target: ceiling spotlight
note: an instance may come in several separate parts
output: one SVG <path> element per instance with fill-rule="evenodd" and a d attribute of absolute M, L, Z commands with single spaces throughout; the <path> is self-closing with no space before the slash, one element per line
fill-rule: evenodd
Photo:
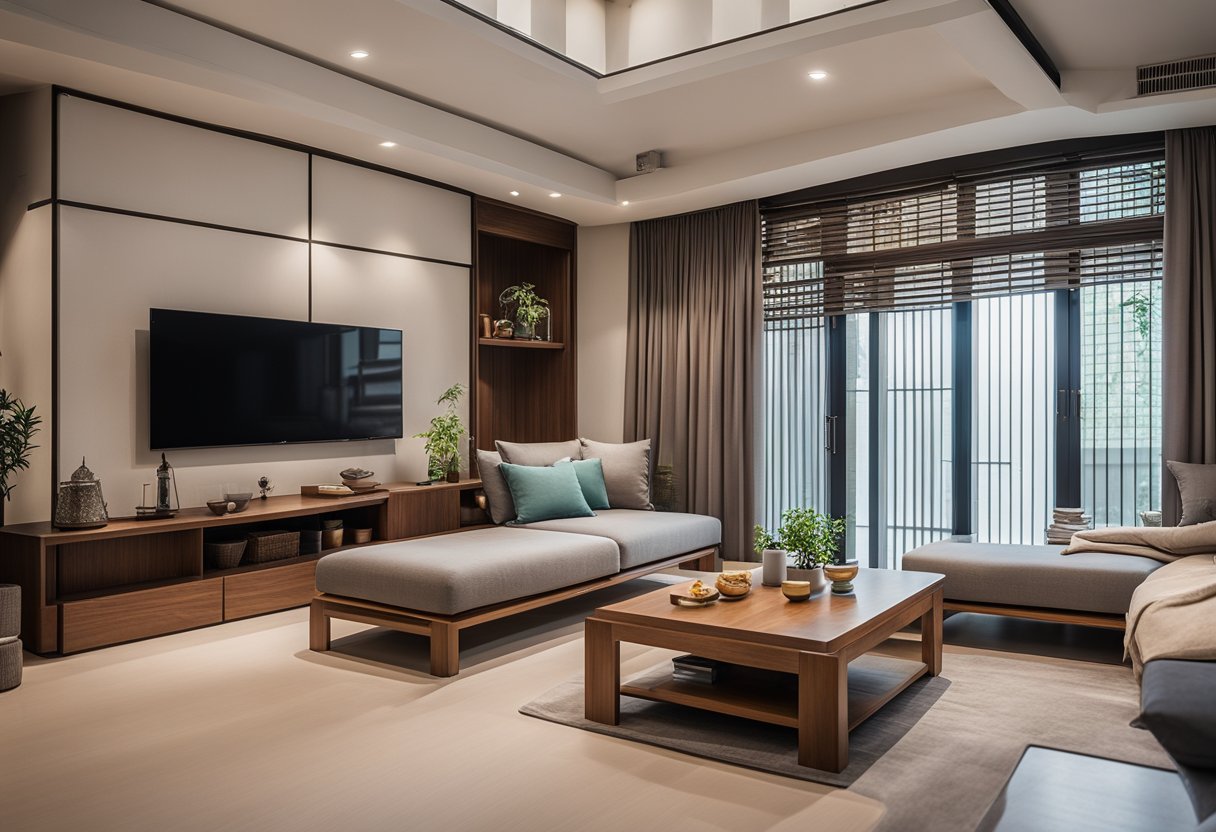
<path fill-rule="evenodd" d="M 397 147 L 397 143 L 392 141 L 384 141 L 380 143 L 380 147 L 389 148 Z"/>
<path fill-rule="evenodd" d="M 512 197 L 517 197 L 521 194 L 517 190 L 513 190 L 509 192 Z"/>
<path fill-rule="evenodd" d="M 621 206 L 627 206 L 631 203 L 630 202 L 629 200 L 622 200 L 620 203 Z"/>
<path fill-rule="evenodd" d="M 363 59 L 368 58 L 370 54 L 367 50 L 358 49 L 360 50 L 355 50 L 350 53 L 350 57 L 356 59 Z"/>
<path fill-rule="evenodd" d="M 552 192 L 548 194 L 550 198 L 559 198 L 563 195 L 562 194 L 558 192 Z"/>
<path fill-rule="evenodd" d="M 821 70 L 814 70 L 809 72 L 808 71 L 808 76 L 811 80 L 820 81 L 824 80 L 828 78 L 828 72 Z"/>

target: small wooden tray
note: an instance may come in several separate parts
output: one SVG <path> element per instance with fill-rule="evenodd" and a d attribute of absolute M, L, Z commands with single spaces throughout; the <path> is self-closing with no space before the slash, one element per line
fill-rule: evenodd
<path fill-rule="evenodd" d="M 348 493 L 339 493 L 320 491 L 318 485 L 302 485 L 300 491 L 302 496 L 320 497 L 325 498 L 339 499 L 387 491 L 387 489 L 379 487 L 367 489 L 352 490 Z"/>
<path fill-rule="evenodd" d="M 704 606 L 716 602 L 721 597 L 720 592 L 716 589 L 712 589 L 708 595 L 702 596 L 693 596 L 686 591 L 673 591 L 670 595 L 670 600 L 673 605 L 680 606 Z"/>

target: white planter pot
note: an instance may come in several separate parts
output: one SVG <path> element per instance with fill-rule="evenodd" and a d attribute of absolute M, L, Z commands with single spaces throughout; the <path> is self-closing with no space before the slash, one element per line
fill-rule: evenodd
<path fill-rule="evenodd" d="M 780 587 L 782 582 L 787 579 L 787 554 L 785 550 L 775 549 L 767 549 L 762 552 L 762 585 L 772 587 Z"/>
<path fill-rule="evenodd" d="M 811 569 L 801 569 L 793 567 L 787 567 L 787 580 L 791 580 L 808 581 L 811 586 L 811 594 L 813 595 L 824 589 L 828 584 L 822 568 L 818 566 Z"/>

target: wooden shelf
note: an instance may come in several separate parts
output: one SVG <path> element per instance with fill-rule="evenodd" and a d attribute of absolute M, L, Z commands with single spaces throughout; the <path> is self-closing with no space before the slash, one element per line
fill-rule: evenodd
<path fill-rule="evenodd" d="M 550 341 L 541 341 L 518 339 L 494 338 L 478 338 L 478 346 L 532 349 L 555 350 L 564 350 L 566 345 L 562 342 Z"/>

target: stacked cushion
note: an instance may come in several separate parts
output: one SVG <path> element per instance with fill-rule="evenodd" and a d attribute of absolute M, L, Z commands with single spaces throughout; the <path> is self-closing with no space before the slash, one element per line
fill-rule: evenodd
<path fill-rule="evenodd" d="M 504 462 L 498 467 L 509 488 L 517 516 L 510 524 L 521 525 L 559 518 L 595 516 L 586 500 L 573 464 L 568 461 L 551 466 L 532 466 L 518 465 Z"/>
<path fill-rule="evenodd" d="M 609 504 L 614 509 L 654 510 L 650 498 L 650 439 L 625 444 L 605 443 L 587 439 L 579 439 L 581 459 L 601 459 Z"/>

